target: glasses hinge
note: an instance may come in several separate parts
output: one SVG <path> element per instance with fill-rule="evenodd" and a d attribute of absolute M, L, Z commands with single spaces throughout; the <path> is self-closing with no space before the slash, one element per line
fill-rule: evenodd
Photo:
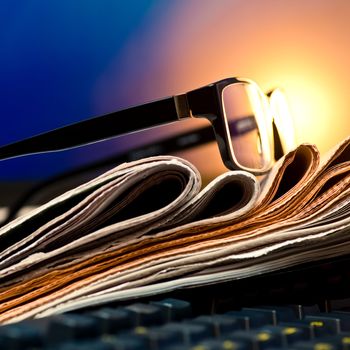
<path fill-rule="evenodd" d="M 189 106 L 186 94 L 184 94 L 180 95 L 174 96 L 174 100 L 178 119 L 183 119 L 192 117 L 192 114 L 190 109 Z"/>

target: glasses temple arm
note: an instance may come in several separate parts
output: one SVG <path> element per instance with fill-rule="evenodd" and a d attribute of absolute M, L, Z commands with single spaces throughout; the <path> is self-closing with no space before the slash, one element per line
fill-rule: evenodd
<path fill-rule="evenodd" d="M 100 141 L 125 134 L 176 121 L 190 116 L 185 95 L 178 95 L 180 96 L 171 97 L 141 105 L 89 119 L 53 130 L 16 142 L 0 147 L 0 160 L 31 154 L 38 153 L 56 151 L 62 150 Z"/>

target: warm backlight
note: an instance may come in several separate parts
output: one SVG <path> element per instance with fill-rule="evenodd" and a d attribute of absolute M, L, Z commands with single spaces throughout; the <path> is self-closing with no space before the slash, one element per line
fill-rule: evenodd
<path fill-rule="evenodd" d="M 141 36 L 136 36 L 125 49 L 123 61 L 106 71 L 105 78 L 107 82 L 116 81 L 114 89 L 102 87 L 99 92 L 105 101 L 112 101 L 117 95 L 133 96 L 135 103 L 187 91 L 230 76 L 242 76 L 250 78 L 257 82 L 265 92 L 281 87 L 287 96 L 293 121 L 284 116 L 279 122 L 286 131 L 285 143 L 287 148 L 291 148 L 295 140 L 297 144 L 304 142 L 315 143 L 323 154 L 334 145 L 350 134 L 349 110 L 350 56 L 350 0 L 320 0 L 298 1 L 293 0 L 277 1 L 273 0 L 257 1 L 203 1 L 189 0 L 182 2 L 173 2 L 168 12 L 158 17 L 157 8 L 150 16 L 151 28 L 145 28 Z M 196 155 L 195 165 L 216 166 L 215 162 L 208 164 L 209 154 L 201 152 Z M 289 114 L 278 96 L 275 107 L 281 116 Z M 142 59 L 142 75 L 138 69 L 134 75 L 129 73 L 136 60 Z M 291 133 L 293 123 L 295 135 Z"/>
<path fill-rule="evenodd" d="M 286 95 L 284 91 L 278 88 L 278 89 L 273 90 L 270 96 L 270 106 L 274 120 L 280 134 L 281 143 L 284 153 L 294 149 L 296 146 L 295 134 L 293 118 L 289 107 L 288 102 Z"/>

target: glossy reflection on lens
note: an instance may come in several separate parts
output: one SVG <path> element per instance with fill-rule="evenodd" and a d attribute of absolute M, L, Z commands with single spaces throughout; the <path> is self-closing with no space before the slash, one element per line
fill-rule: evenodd
<path fill-rule="evenodd" d="M 259 89 L 252 84 L 246 83 L 237 83 L 225 87 L 223 91 L 223 100 L 224 112 L 226 116 L 231 136 L 231 142 L 234 156 L 238 164 L 243 167 L 249 169 L 263 169 L 266 165 L 266 151 L 263 143 L 265 138 L 261 134 L 265 130 L 261 130 L 261 124 L 258 119 L 264 118 L 264 107 L 261 100 Z"/>

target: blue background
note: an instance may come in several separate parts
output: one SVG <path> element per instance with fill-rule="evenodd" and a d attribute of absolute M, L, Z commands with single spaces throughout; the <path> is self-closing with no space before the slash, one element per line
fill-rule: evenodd
<path fill-rule="evenodd" d="M 0 98 L 1 118 L 0 141 L 3 145 L 53 128 L 94 116 L 97 112 L 93 102 L 96 85 L 102 73 L 112 63 L 118 65 L 118 54 L 128 40 L 130 35 L 135 35 L 149 10 L 154 6 L 155 1 L 144 0 L 130 1 L 94 1 L 90 0 L 52 1 L 1 1 L 0 20 L 0 40 L 1 44 L 0 65 Z M 68 151 L 47 155 L 33 156 L 3 161 L 0 165 L 0 180 L 17 180 L 40 179 L 90 160 L 95 146 L 88 146 L 86 152 Z M 113 111 L 128 102 L 117 98 L 114 102 L 109 102 L 99 107 L 98 113 Z M 108 144 L 98 148 L 99 157 L 108 153 Z"/>
<path fill-rule="evenodd" d="M 0 109 L 1 116 L 0 144 L 4 144 L 57 127 L 135 104 L 190 90 L 228 76 L 241 76 L 253 79 L 266 91 L 280 86 L 285 91 L 290 104 L 298 143 L 304 142 L 315 143 L 323 154 L 350 134 L 349 112 L 350 50 L 350 2 L 346 0 L 310 0 L 306 2 L 265 0 L 178 0 L 174 1 L 158 0 L 25 0 L 3 0 L 0 4 Z M 36 180 L 123 150 L 159 136 L 164 132 L 173 133 L 195 124 L 173 123 L 170 128 L 158 128 L 149 133 L 136 134 L 91 146 L 55 154 L 34 156 L 0 162 L 0 181 Z M 219 158 L 216 145 L 204 149 L 194 150 L 182 156 L 190 161 L 210 179 L 225 171 Z"/>

